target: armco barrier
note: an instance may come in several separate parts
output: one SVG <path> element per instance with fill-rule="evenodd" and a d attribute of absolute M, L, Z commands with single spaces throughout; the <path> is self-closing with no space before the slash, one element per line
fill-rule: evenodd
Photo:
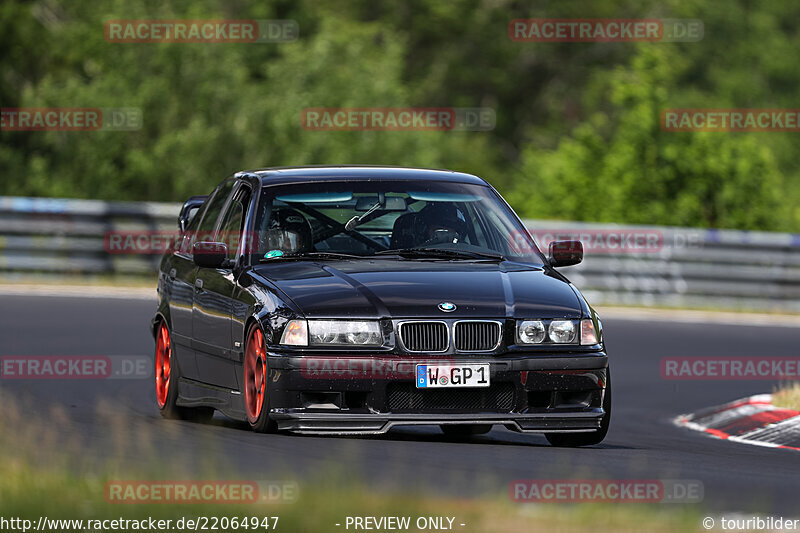
<path fill-rule="evenodd" d="M 800 312 L 800 235 L 776 233 L 668 227 L 634 226 L 527 220 L 526 224 L 539 241 L 542 233 L 587 234 L 591 235 L 637 231 L 662 235 L 661 245 L 644 253 L 594 249 L 589 245 L 583 264 L 561 269 L 594 304 L 655 305 L 788 311 Z M 67 274 L 96 274 L 153 275 L 159 259 L 157 255 L 109 255 L 104 248 L 104 236 L 111 231 L 175 231 L 180 204 L 169 203 L 129 203 L 39 198 L 0 197 L 0 272 Z"/>
<path fill-rule="evenodd" d="M 663 245 L 657 250 L 644 253 L 587 253 L 584 263 L 560 270 L 594 303 L 628 305 L 739 309 L 800 312 L 800 235 L 780 233 L 671 227 L 632 226 L 525 220 L 527 227 L 537 234 L 537 228 L 563 229 L 568 233 L 597 230 L 605 232 L 655 231 L 663 236 Z"/>
<path fill-rule="evenodd" d="M 68 274 L 101 274 L 152 275 L 157 268 L 159 257 L 155 255 L 114 255 L 106 253 L 104 246 L 104 236 L 111 231 L 177 230 L 177 216 L 180 204 L 107 202 L 91 200 L 72 200 L 41 198 L 0 197 L 0 271 L 5 272 Z"/>

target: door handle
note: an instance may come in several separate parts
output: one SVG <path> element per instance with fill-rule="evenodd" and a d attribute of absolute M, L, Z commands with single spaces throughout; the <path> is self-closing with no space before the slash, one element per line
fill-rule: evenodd
<path fill-rule="evenodd" d="M 196 279 L 195 282 L 195 290 L 198 292 L 202 291 L 203 287 L 203 280 L 201 279 Z"/>

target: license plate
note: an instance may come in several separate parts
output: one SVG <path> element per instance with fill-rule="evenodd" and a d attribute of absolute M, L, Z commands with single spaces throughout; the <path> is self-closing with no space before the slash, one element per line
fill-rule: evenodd
<path fill-rule="evenodd" d="M 466 364 L 462 365 L 416 365 L 416 388 L 473 387 L 488 387 L 490 383 L 490 373 L 489 364 Z"/>

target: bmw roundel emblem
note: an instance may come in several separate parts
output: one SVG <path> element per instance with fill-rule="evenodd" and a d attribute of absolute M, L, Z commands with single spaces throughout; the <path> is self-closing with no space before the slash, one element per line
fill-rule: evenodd
<path fill-rule="evenodd" d="M 438 305 L 439 310 L 440 310 L 444 312 L 452 312 L 456 310 L 456 305 L 450 302 L 443 302 Z"/>

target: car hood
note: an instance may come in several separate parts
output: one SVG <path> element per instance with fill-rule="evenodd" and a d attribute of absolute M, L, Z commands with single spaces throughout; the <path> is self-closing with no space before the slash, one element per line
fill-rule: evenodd
<path fill-rule="evenodd" d="M 495 263 L 460 261 L 445 261 L 385 260 L 366 260 L 318 262 L 276 262 L 255 267 L 256 278 L 261 276 L 284 292 L 307 318 L 409 318 L 413 317 L 442 318 L 478 317 L 487 318 L 515 317 L 520 318 L 581 318 L 581 306 L 578 297 L 568 283 L 540 267 L 510 263 Z M 441 302 L 450 302 L 456 305 L 456 311 L 445 313 L 437 309 Z"/>

